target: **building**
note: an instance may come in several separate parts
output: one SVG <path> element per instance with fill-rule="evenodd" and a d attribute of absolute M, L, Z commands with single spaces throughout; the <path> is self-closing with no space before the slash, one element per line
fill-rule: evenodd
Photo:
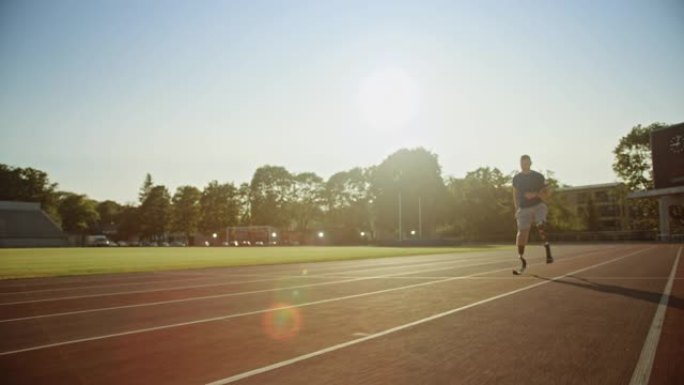
<path fill-rule="evenodd" d="M 630 230 L 630 210 L 627 204 L 627 189 L 625 185 L 621 183 L 607 183 L 601 184 L 573 187 L 568 187 L 559 189 L 555 192 L 564 206 L 577 215 L 580 220 L 584 222 L 587 231 L 625 231 Z"/>
<path fill-rule="evenodd" d="M 41 210 L 40 203 L 28 202 L 0 201 L 0 247 L 59 247 L 70 246 L 66 236 L 59 227 L 46 213 Z"/>
<path fill-rule="evenodd" d="M 684 122 L 652 131 L 650 138 L 654 181 L 654 189 L 643 191 L 635 191 L 628 196 L 632 199 L 658 199 L 658 229 L 658 239 L 665 241 L 669 240 L 680 241 L 684 239 Z"/>

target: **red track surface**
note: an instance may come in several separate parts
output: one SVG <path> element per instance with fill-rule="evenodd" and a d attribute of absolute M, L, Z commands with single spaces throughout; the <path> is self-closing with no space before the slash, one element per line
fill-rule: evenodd
<path fill-rule="evenodd" d="M 270 384 L 629 384 L 645 342 L 681 245 L 611 245 L 555 246 L 556 264 L 543 265 L 541 248 L 530 248 L 531 265 L 524 276 L 513 277 L 510 270 L 517 265 L 512 250 L 465 254 L 322 263 L 99 276 L 0 281 L 0 373 L 3 384 L 201 384 L 213 383 Z M 679 261 L 653 365 L 650 384 L 677 384 L 684 376 L 684 261 Z"/>

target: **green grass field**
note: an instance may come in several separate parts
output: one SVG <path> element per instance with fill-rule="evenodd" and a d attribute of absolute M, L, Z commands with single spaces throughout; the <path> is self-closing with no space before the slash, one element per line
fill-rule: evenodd
<path fill-rule="evenodd" d="M 36 249 L 0 249 L 0 279 L 133 272 L 156 271 L 200 268 L 326 261 L 417 255 L 460 253 L 499 248 L 494 246 L 482 246 L 478 247 L 457 247 L 407 248 L 381 247 L 296 247 L 232 248 L 62 248 Z"/>

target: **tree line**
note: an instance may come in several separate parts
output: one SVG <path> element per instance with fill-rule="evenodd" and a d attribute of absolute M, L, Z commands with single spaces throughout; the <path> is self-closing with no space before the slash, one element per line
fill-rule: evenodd
<path fill-rule="evenodd" d="M 145 175 L 136 204 L 123 204 L 110 200 L 97 202 L 83 194 L 61 191 L 41 170 L 0 165 L 0 200 L 10 200 L 40 202 L 43 209 L 66 232 L 76 234 L 100 233 L 115 230 L 117 239 L 161 239 L 171 233 L 180 234 L 188 238 L 197 233 L 209 236 L 231 226 L 267 225 L 303 233 L 322 230 L 335 234 L 336 239 L 341 242 L 359 241 L 360 234 L 377 239 L 418 239 L 452 238 L 472 240 L 508 237 L 515 231 L 511 181 L 515 171 L 507 173 L 496 168 L 482 167 L 467 173 L 463 178 L 443 177 L 437 155 L 423 148 L 397 150 L 377 165 L 338 172 L 326 180 L 312 172 L 294 173 L 281 166 L 265 165 L 256 169 L 250 182 L 237 185 L 231 182 L 211 181 L 201 188 L 188 185 L 178 187 L 173 193 L 163 184 L 156 184 L 150 174 Z M 615 157 L 614 169 L 619 178 L 632 190 L 648 187 L 652 180 L 649 170 L 650 148 L 648 142 L 649 132 L 664 125 L 654 124 L 647 127 L 637 126 L 621 139 L 614 151 Z M 567 209 L 555 194 L 551 196 L 549 222 L 552 231 L 586 230 L 592 218 L 582 218 Z M 563 187 L 550 171 L 546 171 L 547 182 L 554 188 Z M 645 211 L 653 210 L 653 202 L 645 202 L 641 208 Z"/>

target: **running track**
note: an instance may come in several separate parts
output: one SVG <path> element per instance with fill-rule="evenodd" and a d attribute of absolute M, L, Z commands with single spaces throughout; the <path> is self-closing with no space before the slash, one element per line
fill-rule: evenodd
<path fill-rule="evenodd" d="M 511 250 L 432 256 L 131 274 L 0 281 L 0 381 L 4 384 L 511 384 L 678 384 L 684 377 L 684 267 L 682 245 L 675 244 L 565 245 L 554 248 L 557 263 L 544 265 L 542 247 L 529 247 L 530 266 L 524 276 L 513 277 L 510 270 L 518 265 Z"/>

